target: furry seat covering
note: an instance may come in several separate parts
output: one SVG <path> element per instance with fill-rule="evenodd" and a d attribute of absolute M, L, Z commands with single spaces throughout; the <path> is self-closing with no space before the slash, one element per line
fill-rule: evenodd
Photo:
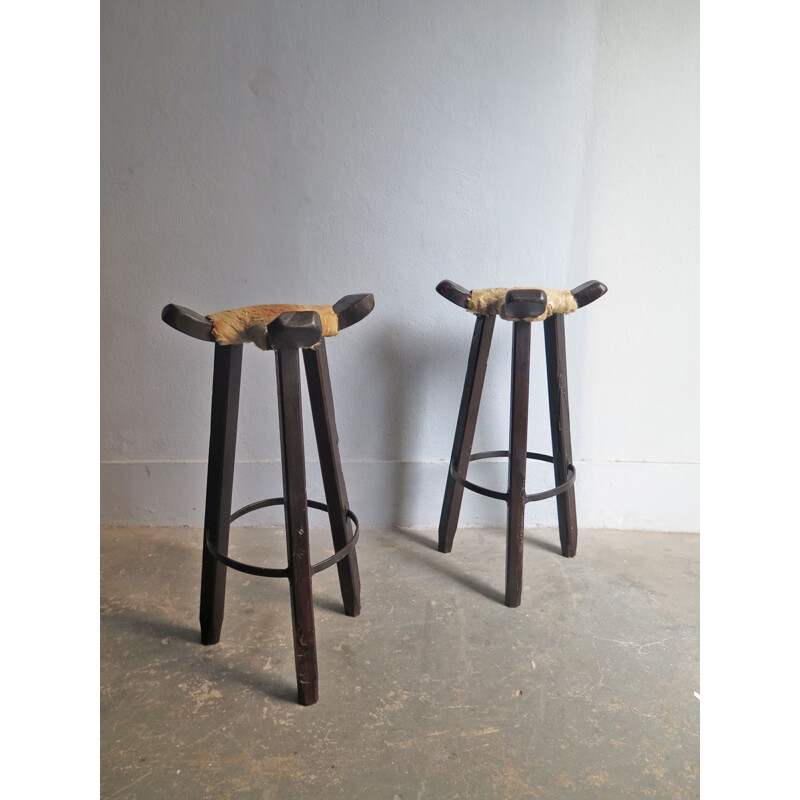
<path fill-rule="evenodd" d="M 301 305 L 276 304 L 245 307 L 217 312 L 207 315 L 213 323 L 213 336 L 218 344 L 229 345 L 252 342 L 263 351 L 269 349 L 267 326 L 281 314 L 287 312 L 314 311 L 319 314 L 322 326 L 323 337 L 336 336 L 339 328 L 337 316 L 331 305 Z"/>
<path fill-rule="evenodd" d="M 513 319 L 505 315 L 505 297 L 510 288 L 488 288 L 486 289 L 473 289 L 470 293 L 467 303 L 467 310 L 473 314 L 489 316 L 498 315 L 503 319 Z M 542 321 L 555 314 L 564 314 L 576 311 L 578 306 L 570 290 L 550 289 L 541 289 L 547 295 L 547 306 L 544 313 L 537 317 L 528 318 L 528 321 Z M 534 288 L 539 287 L 514 287 L 515 289 Z"/>

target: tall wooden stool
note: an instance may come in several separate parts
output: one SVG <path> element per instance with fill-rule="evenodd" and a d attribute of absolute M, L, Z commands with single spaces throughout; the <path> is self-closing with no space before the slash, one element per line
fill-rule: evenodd
<path fill-rule="evenodd" d="M 439 527 L 439 549 L 443 554 L 451 551 L 465 488 L 487 497 L 504 500 L 508 505 L 505 605 L 516 608 L 521 603 L 525 503 L 556 497 L 562 554 L 572 558 L 576 553 L 578 534 L 574 492 L 575 470 L 572 460 L 567 385 L 564 315 L 589 304 L 606 293 L 608 287 L 597 281 L 590 281 L 572 290 L 494 288 L 469 291 L 447 279 L 436 286 L 437 292 L 455 304 L 477 315 L 451 457 Z M 497 315 L 513 323 L 513 338 L 509 450 L 471 453 L 492 335 Z M 553 456 L 528 452 L 527 445 L 531 321 L 544 320 L 546 361 Z M 508 492 L 501 492 L 485 488 L 465 479 L 470 461 L 504 456 L 509 459 Z M 527 458 L 553 463 L 556 486 L 546 491 L 526 495 L 525 487 Z"/>
<path fill-rule="evenodd" d="M 310 705 L 318 700 L 318 678 L 311 576 L 336 563 L 346 615 L 357 616 L 360 612 L 360 582 L 355 547 L 359 532 L 358 520 L 349 507 L 339 453 L 325 339 L 358 322 L 371 312 L 375 304 L 372 294 L 347 295 L 332 306 L 265 305 L 234 309 L 204 316 L 171 303 L 162 310 L 162 319 L 173 328 L 195 338 L 215 343 L 210 440 L 205 513 L 200 606 L 201 641 L 207 646 L 219 642 L 223 618 L 227 567 L 256 576 L 289 578 L 299 704 Z M 252 342 L 264 350 L 275 350 L 284 496 L 258 501 L 231 513 L 231 507 L 243 343 Z M 249 512 L 275 505 L 284 506 L 288 562 L 287 568 L 258 567 L 227 557 L 230 523 Z M 326 503 L 306 499 L 306 492 L 299 353 L 302 349 L 325 494 Z M 312 565 L 310 556 L 307 507 L 328 512 L 335 552 L 331 557 Z"/>

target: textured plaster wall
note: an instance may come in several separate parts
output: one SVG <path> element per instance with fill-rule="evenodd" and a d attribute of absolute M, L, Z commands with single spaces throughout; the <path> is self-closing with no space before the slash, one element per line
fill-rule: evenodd
<path fill-rule="evenodd" d="M 265 302 L 331 303 L 346 293 L 372 291 L 377 307 L 368 319 L 328 342 L 342 451 L 353 506 L 366 524 L 436 525 L 473 321 L 433 291 L 446 276 L 468 287 L 499 285 L 574 286 L 592 277 L 608 283 L 609 295 L 566 320 L 574 450 L 578 471 L 579 522 L 586 527 L 698 529 L 698 9 L 695 0 L 387 1 L 104 0 L 102 11 L 102 517 L 108 523 L 201 524 L 213 347 L 182 336 L 159 321 L 160 308 L 170 300 L 203 312 Z M 273 356 L 249 347 L 245 353 L 235 503 L 281 494 Z M 511 325 L 499 322 L 476 439 L 476 450 L 506 446 Z M 533 334 L 530 445 L 549 452 L 541 326 Z M 464 501 L 464 524 L 503 524 L 503 504 L 471 496 Z M 470 476 L 502 488 L 505 464 L 481 464 Z M 530 524 L 553 524 L 555 502 L 527 507 Z M 531 466 L 530 492 L 552 480 L 544 464 Z M 316 465 L 309 464 L 310 494 L 321 497 Z M 306 424 L 309 461 L 315 456 L 310 424 Z"/>

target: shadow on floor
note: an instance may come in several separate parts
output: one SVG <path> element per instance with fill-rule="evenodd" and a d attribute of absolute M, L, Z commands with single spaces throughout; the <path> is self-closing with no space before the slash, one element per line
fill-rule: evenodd
<path fill-rule="evenodd" d="M 130 637 L 161 642 L 167 638 L 194 646 L 200 651 L 205 650 L 210 652 L 211 647 L 207 648 L 201 644 L 199 625 L 195 628 L 164 619 L 152 614 L 138 610 L 127 608 L 121 611 L 104 615 L 101 619 L 101 627 L 107 636 L 112 636 L 116 633 Z M 254 673 L 224 660 L 202 658 L 196 662 L 197 676 L 213 681 L 218 679 L 233 680 L 245 687 L 267 695 L 272 699 L 286 702 L 294 705 L 297 700 L 297 691 L 293 684 L 275 677 Z"/>
<path fill-rule="evenodd" d="M 395 533 L 407 540 L 423 546 L 426 550 L 410 549 L 403 549 L 399 551 L 401 556 L 408 560 L 416 560 L 428 567 L 443 574 L 467 587 L 471 590 L 482 594 L 489 599 L 504 604 L 504 593 L 469 574 L 464 572 L 455 564 L 451 566 L 451 561 L 446 554 L 438 553 L 437 542 L 429 536 L 412 530 L 397 528 Z"/>
<path fill-rule="evenodd" d="M 117 630 L 126 634 L 161 640 L 168 638 L 199 645 L 201 643 L 199 625 L 195 628 L 155 617 L 143 612 L 136 611 L 132 609 L 126 609 L 120 612 L 106 614 L 101 617 L 101 626 L 108 631 Z"/>
<path fill-rule="evenodd" d="M 419 552 L 416 558 L 427 566 L 455 580 L 473 591 L 479 592 L 489 599 L 504 604 L 505 600 L 504 593 L 464 571 L 459 567 L 450 563 L 447 554 L 438 553 L 438 543 L 435 532 L 431 534 L 401 528 L 397 528 L 393 531 L 407 540 L 425 548 L 424 552 Z M 525 535 L 525 543 L 562 557 L 560 544 L 545 537 L 544 533 Z M 325 607 L 338 612 L 342 609 L 329 604 L 319 603 Z M 400 553 L 404 558 L 411 558 L 412 550 L 405 550 Z"/>
<path fill-rule="evenodd" d="M 545 538 L 544 533 L 530 534 L 525 536 L 525 543 L 531 544 L 540 549 L 562 556 L 562 553 L 557 531 L 555 541 L 552 540 L 552 532 L 549 538 Z"/>

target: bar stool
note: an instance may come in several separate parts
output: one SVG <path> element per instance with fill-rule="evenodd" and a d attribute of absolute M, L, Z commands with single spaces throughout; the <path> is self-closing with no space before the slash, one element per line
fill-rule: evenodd
<path fill-rule="evenodd" d="M 355 547 L 359 531 L 358 520 L 349 507 L 339 452 L 325 339 L 365 318 L 375 306 L 372 293 L 346 296 L 332 306 L 265 305 L 240 308 L 204 316 L 171 303 L 162 310 L 162 320 L 185 335 L 215 343 L 210 441 L 206 496 L 200 606 L 201 641 L 207 646 L 219 642 L 223 618 L 227 567 L 256 576 L 289 578 L 295 659 L 299 704 L 310 705 L 318 700 L 318 675 L 313 611 L 312 576 L 336 563 L 346 615 L 356 617 L 360 612 L 360 581 Z M 283 487 L 283 496 L 255 502 L 231 513 L 231 506 L 243 344 L 249 342 L 275 351 L 278 397 Z M 275 505 L 284 506 L 288 562 L 287 568 L 260 567 L 234 560 L 227 555 L 230 523 L 251 511 Z M 299 356 L 302 350 L 323 481 L 326 503 L 306 499 L 306 489 Z M 335 552 L 331 557 L 312 565 L 310 558 L 307 507 L 328 512 Z"/>
<path fill-rule="evenodd" d="M 508 506 L 505 605 L 516 608 L 521 603 L 525 503 L 556 497 L 562 554 L 573 558 L 577 547 L 577 525 L 574 489 L 575 469 L 572 460 L 567 384 L 564 315 L 589 304 L 606 293 L 607 287 L 598 281 L 589 281 L 572 290 L 494 288 L 469 291 L 447 279 L 436 287 L 437 292 L 458 306 L 477 315 L 457 422 L 439 527 L 439 552 L 450 553 L 456 531 L 464 489 L 507 502 Z M 513 322 L 513 337 L 509 450 L 471 453 L 494 324 L 497 316 Z M 531 321 L 544 321 L 546 363 L 553 456 L 528 452 L 527 445 Z M 470 462 L 493 457 L 508 457 L 508 492 L 493 491 L 465 479 Z M 553 463 L 556 486 L 546 491 L 526 495 L 525 484 L 527 458 Z"/>

